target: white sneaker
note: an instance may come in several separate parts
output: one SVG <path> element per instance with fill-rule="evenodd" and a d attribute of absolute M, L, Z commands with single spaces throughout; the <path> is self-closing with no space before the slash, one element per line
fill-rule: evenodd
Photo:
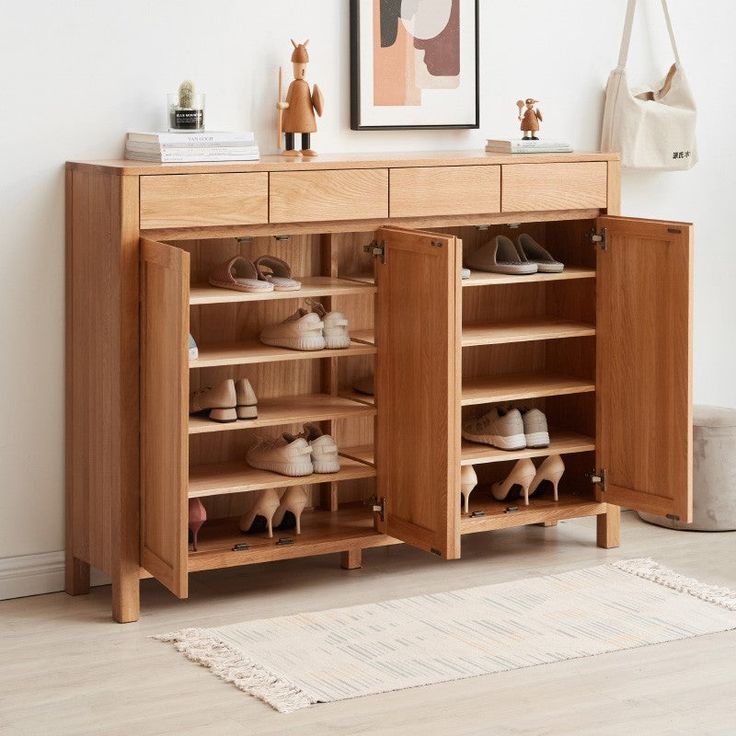
<path fill-rule="evenodd" d="M 323 434 L 318 426 L 312 423 L 308 423 L 304 425 L 304 435 L 312 449 L 312 460 L 315 473 L 335 473 L 339 471 L 340 467 L 338 451 L 335 439 L 330 435 Z"/>
<path fill-rule="evenodd" d="M 328 349 L 345 349 L 350 347 L 350 337 L 348 331 L 348 321 L 343 313 L 334 311 L 328 313 L 322 304 L 311 299 L 306 300 L 313 312 L 323 320 L 323 334 L 325 341 L 325 347 Z"/>
<path fill-rule="evenodd" d="M 261 440 L 247 451 L 246 460 L 251 467 L 269 471 L 292 477 L 299 477 L 312 474 L 314 470 L 311 458 L 312 454 L 312 449 L 306 439 L 302 437 L 292 437 L 288 435 L 284 435 L 274 439 Z"/>
<path fill-rule="evenodd" d="M 526 439 L 524 429 L 524 424 L 520 411 L 516 409 L 505 410 L 501 408 L 495 408 L 487 413 L 477 418 L 464 422 L 462 428 L 462 437 L 473 442 L 490 445 L 505 450 L 518 450 L 526 447 Z"/>
<path fill-rule="evenodd" d="M 264 344 L 304 351 L 321 350 L 325 348 L 325 339 L 323 335 L 324 324 L 318 315 L 300 307 L 295 313 L 280 323 L 266 327 L 261 332 L 260 339 Z"/>

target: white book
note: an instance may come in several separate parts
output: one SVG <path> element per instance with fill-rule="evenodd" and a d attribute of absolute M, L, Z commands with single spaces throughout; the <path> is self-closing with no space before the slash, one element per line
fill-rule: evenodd
<path fill-rule="evenodd" d="M 128 132 L 127 140 L 133 142 L 156 144 L 163 146 L 183 146 L 210 145 L 214 144 L 221 145 L 230 145 L 234 144 L 251 145 L 255 143 L 255 134 L 250 131 L 203 131 L 199 132 Z"/>
<path fill-rule="evenodd" d="M 525 140 L 521 139 L 507 140 L 498 140 L 488 139 L 486 146 L 486 151 L 501 152 L 535 152 L 544 151 L 572 151 L 572 148 L 568 142 L 545 140 Z"/>
<path fill-rule="evenodd" d="M 174 153 L 166 153 L 158 155 L 154 154 L 149 154 L 126 150 L 125 159 L 162 163 L 181 163 L 204 162 L 248 161 L 256 161 L 260 159 L 259 153 L 238 155 L 226 154 L 198 155 L 182 155 Z"/>
<path fill-rule="evenodd" d="M 129 141 L 126 145 L 126 151 L 130 151 L 157 156 L 168 153 L 185 156 L 191 155 L 195 156 L 202 155 L 248 155 L 259 152 L 258 147 L 253 145 L 243 146 L 222 146 L 218 145 L 204 146 L 200 146 L 189 148 L 167 148 L 141 143 Z"/>

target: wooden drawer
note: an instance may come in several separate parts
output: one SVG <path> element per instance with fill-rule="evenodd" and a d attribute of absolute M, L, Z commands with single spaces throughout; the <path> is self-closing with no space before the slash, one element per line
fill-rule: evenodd
<path fill-rule="evenodd" d="M 233 173 L 142 176 L 140 187 L 140 229 L 255 224 L 268 223 L 268 172 L 258 173 Z"/>
<path fill-rule="evenodd" d="M 373 219 L 388 217 L 388 169 L 353 169 L 347 170 L 276 172 L 270 173 L 270 223 Z"/>
<path fill-rule="evenodd" d="M 501 198 L 501 187 L 500 166 L 458 166 L 454 167 L 437 167 L 392 169 L 390 173 L 390 217 L 466 215 L 500 212 Z"/>
<path fill-rule="evenodd" d="M 607 204 L 607 162 L 581 162 L 575 163 L 526 164 L 502 165 L 502 212 L 524 212 L 595 208 L 605 208 Z"/>

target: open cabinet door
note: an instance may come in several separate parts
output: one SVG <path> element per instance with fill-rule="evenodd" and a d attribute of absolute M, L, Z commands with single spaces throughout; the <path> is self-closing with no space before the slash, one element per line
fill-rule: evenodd
<path fill-rule="evenodd" d="M 141 286 L 141 499 L 141 565 L 176 595 L 183 598 L 188 596 L 187 552 L 188 548 L 188 402 L 189 254 L 178 248 L 144 239 L 142 243 Z"/>
<path fill-rule="evenodd" d="M 692 520 L 692 416 L 691 367 L 692 226 L 688 224 L 605 216 L 598 219 L 599 234 L 605 227 L 605 236 L 597 260 L 597 469 L 604 472 L 604 483 L 599 484 L 599 500 L 656 514 L 676 517 L 684 522 Z"/>
<path fill-rule="evenodd" d="M 385 531 L 391 536 L 449 559 L 460 556 L 459 520 L 460 454 L 460 327 L 461 321 L 459 249 L 455 237 L 395 228 L 382 228 L 376 235 L 383 252 L 377 263 L 376 340 L 377 347 L 375 388 L 377 412 L 376 462 L 378 494 L 385 502 Z"/>

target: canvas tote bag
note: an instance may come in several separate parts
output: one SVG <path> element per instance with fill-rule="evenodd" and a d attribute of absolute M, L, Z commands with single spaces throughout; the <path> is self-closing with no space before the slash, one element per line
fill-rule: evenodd
<path fill-rule="evenodd" d="M 695 132 L 696 106 L 680 60 L 666 0 L 661 0 L 675 61 L 664 80 L 652 89 L 643 88 L 631 89 L 628 82 L 626 67 L 637 0 L 629 0 L 620 51 L 618 65 L 611 73 L 607 85 L 600 150 L 610 152 L 621 152 L 623 167 L 635 169 L 662 170 L 689 170 L 697 161 Z"/>

